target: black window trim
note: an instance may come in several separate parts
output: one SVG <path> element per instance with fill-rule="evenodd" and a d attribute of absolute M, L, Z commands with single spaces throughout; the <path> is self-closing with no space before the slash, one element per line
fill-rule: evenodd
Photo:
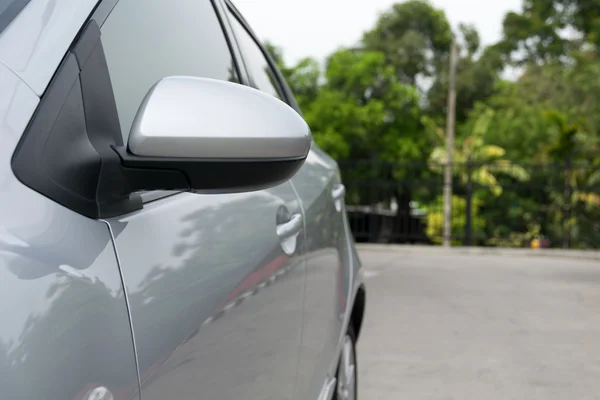
<path fill-rule="evenodd" d="M 261 43 L 257 38 L 253 31 L 239 12 L 230 2 L 226 1 L 227 10 L 229 13 L 228 18 L 235 18 L 258 48 L 267 62 L 269 69 L 273 72 L 275 80 L 273 83 L 277 92 L 283 95 L 283 101 L 288 102 L 287 95 L 284 90 L 278 76 L 276 74 L 272 64 L 267 57 L 268 52 L 265 51 Z M 247 85 L 256 88 L 258 88 L 252 77 L 248 72 L 248 68 L 244 59 L 241 49 L 240 39 L 236 35 L 235 30 L 232 29 L 232 35 L 241 53 L 242 61 L 246 70 Z"/>
<path fill-rule="evenodd" d="M 232 57 L 237 69 L 239 81 L 240 84 L 246 84 L 250 78 L 246 66 L 245 66 L 243 57 L 232 27 L 224 2 L 221 0 L 210 0 L 215 8 L 224 32 Z"/>
<path fill-rule="evenodd" d="M 106 20 L 110 15 L 112 11 L 115 7 L 119 0 L 100 0 L 90 18 L 95 20 L 101 28 Z"/>
<path fill-rule="evenodd" d="M 104 24 L 120 0 L 100 0 L 89 19 L 90 20 L 95 20 L 101 29 Z M 136 193 L 141 197 L 142 204 L 146 204 L 173 196 L 181 193 L 185 193 L 185 191 L 152 190 L 154 191 L 149 191 Z M 234 65 L 236 69 L 238 65 Z"/>
<path fill-rule="evenodd" d="M 241 57 L 238 46 L 233 43 L 231 39 L 233 36 L 231 28 L 225 20 L 223 11 L 219 6 L 221 5 L 219 0 L 205 0 L 210 2 L 212 6 L 231 55 L 234 69 L 237 75 L 238 80 L 242 83 L 247 76 L 245 68 L 241 68 L 240 63 Z M 99 26 L 102 27 L 120 0 L 102 0 L 97 6 L 90 19 L 96 20 Z M 186 191 L 153 190 L 139 193 L 144 204 L 147 204 L 152 202 L 184 193 L 188 192 Z"/>
<path fill-rule="evenodd" d="M 301 115 L 302 115 L 301 111 L 290 88 L 271 55 L 270 55 L 240 12 L 230 0 L 223 0 L 231 16 L 237 19 L 259 48 L 273 74 L 276 81 L 276 89 L 283 94 L 282 100 L 297 111 Z M 245 76 L 247 80 L 243 83 L 249 86 L 256 87 L 252 81 L 246 70 Z M 235 37 L 235 33 L 233 31 L 232 33 L 239 48 L 239 43 Z"/>
<path fill-rule="evenodd" d="M 107 70 L 105 66 L 99 26 L 91 17 L 84 24 L 63 58 L 41 98 L 37 107 L 11 158 L 11 166 L 14 174 L 21 183 L 33 190 L 75 212 L 93 219 L 109 218 L 142 209 L 141 197 L 130 192 L 128 180 L 124 175 L 119 157 L 114 155 L 113 146 L 123 146 L 123 140 L 118 127 L 118 118 Z M 67 138 L 83 145 L 78 147 L 79 153 L 58 151 Z M 75 122 L 76 130 L 64 129 Z M 69 180 L 71 185 L 60 184 Z"/>

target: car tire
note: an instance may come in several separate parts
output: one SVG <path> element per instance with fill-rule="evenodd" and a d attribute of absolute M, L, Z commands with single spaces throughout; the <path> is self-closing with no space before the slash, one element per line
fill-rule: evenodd
<path fill-rule="evenodd" d="M 350 326 L 344 338 L 337 371 L 337 382 L 335 395 L 332 399 L 339 400 L 358 400 L 358 379 L 357 374 L 358 368 L 356 353 L 356 336 L 352 327 Z"/>

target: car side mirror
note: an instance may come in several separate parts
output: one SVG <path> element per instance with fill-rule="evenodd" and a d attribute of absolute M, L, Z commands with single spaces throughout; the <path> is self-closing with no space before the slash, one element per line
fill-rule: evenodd
<path fill-rule="evenodd" d="M 279 99 L 255 89 L 235 83 L 204 78 L 181 76 L 171 76 L 161 80 L 152 87 L 139 107 L 130 132 L 127 147 L 115 147 L 132 188 L 136 190 L 163 190 L 188 189 L 202 193 L 229 193 L 258 190 L 278 185 L 291 178 L 303 164 L 311 147 L 311 136 L 309 127 L 297 112 Z"/>

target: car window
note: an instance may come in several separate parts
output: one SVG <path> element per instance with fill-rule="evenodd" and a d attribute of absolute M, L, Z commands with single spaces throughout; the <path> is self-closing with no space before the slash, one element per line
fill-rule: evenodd
<path fill-rule="evenodd" d="M 30 0 L 0 0 L 0 33 L 8 26 L 25 7 L 28 4 Z"/>
<path fill-rule="evenodd" d="M 232 27 L 242 54 L 247 71 L 256 88 L 283 100 L 284 98 L 276 83 L 275 75 L 271 68 L 260 47 L 245 28 L 233 14 L 229 12 Z"/>
<path fill-rule="evenodd" d="M 120 0 L 102 26 L 102 41 L 111 78 L 123 136 L 126 141 L 134 118 L 140 104 L 148 91 L 156 82 L 165 77 L 175 75 L 183 75 L 201 77 L 238 82 L 238 77 L 231 53 L 220 23 L 211 1 L 207 0 L 198 1 L 180 0 Z"/>

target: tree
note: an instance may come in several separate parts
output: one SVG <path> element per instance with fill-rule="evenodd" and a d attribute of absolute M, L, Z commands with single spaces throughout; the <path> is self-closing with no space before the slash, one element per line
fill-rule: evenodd
<path fill-rule="evenodd" d="M 456 86 L 457 94 L 456 120 L 458 124 L 463 123 L 468 117 L 469 112 L 473 109 L 476 103 L 484 101 L 493 94 L 501 72 L 504 66 L 500 51 L 494 46 L 481 49 L 479 35 L 475 27 L 470 25 L 460 24 L 459 29 L 460 33 L 457 37 L 459 52 L 459 58 L 457 64 Z M 432 85 L 427 94 L 427 111 L 429 115 L 441 121 L 445 117 L 449 84 L 447 72 L 449 68 L 447 60 L 440 62 L 441 70 L 435 77 Z"/>
<path fill-rule="evenodd" d="M 426 233 L 430 240 L 435 244 L 441 244 L 443 240 L 443 197 L 439 196 L 435 200 L 428 208 L 427 219 Z M 451 227 L 452 245 L 461 245 L 465 234 L 466 214 L 466 202 L 465 198 L 453 194 L 452 199 L 452 212 Z M 472 224 L 472 231 L 473 237 L 482 237 L 486 223 L 485 219 L 479 215 L 479 210 L 481 203 L 477 198 L 471 206 Z"/>
<path fill-rule="evenodd" d="M 502 188 L 496 175 L 502 174 L 522 182 L 529 179 L 529 174 L 523 167 L 512 163 L 505 158 L 506 152 L 503 148 L 485 142 L 485 135 L 489 128 L 494 115 L 493 111 L 489 109 L 478 116 L 469 135 L 462 139 L 457 145 L 454 151 L 453 163 L 458 166 L 453 170 L 462 184 L 472 183 L 487 189 L 498 197 L 502 192 Z M 431 168 L 440 172 L 442 168 L 448 161 L 445 136 L 443 130 L 437 126 L 429 118 L 424 118 L 424 124 L 438 137 L 439 145 L 434 148 L 430 156 Z"/>
<path fill-rule="evenodd" d="M 505 16 L 503 23 L 504 38 L 499 45 L 514 64 L 521 65 L 530 63 L 537 64 L 552 63 L 556 62 L 563 63 L 567 62 L 573 50 L 582 49 L 591 45 L 593 49 L 600 44 L 600 0 L 524 0 L 520 13 L 510 12 Z"/>
<path fill-rule="evenodd" d="M 577 157 L 582 154 L 597 154 L 598 140 L 587 135 L 579 124 L 568 121 L 566 116 L 554 110 L 550 110 L 547 117 L 555 126 L 555 136 L 548 144 L 547 148 L 550 159 L 562 161 L 562 180 L 550 194 L 550 202 L 549 206 L 552 213 L 553 230 L 561 234 L 563 247 L 571 247 L 571 241 L 578 238 L 580 242 L 594 236 L 593 226 L 597 226 L 596 222 L 600 216 L 600 198 L 597 194 L 600 188 L 600 160 L 596 157 Z M 587 231 L 589 235 L 581 237 L 580 231 Z M 574 163 L 573 160 L 579 158 L 585 163 Z M 589 149 L 595 149 L 590 153 Z M 589 221 L 594 221 L 590 225 Z M 577 218 L 582 216 L 586 218 Z"/>
<path fill-rule="evenodd" d="M 398 205 L 398 214 L 408 214 L 413 193 L 405 181 L 407 176 L 418 180 L 419 175 L 428 174 L 427 170 L 410 164 L 414 162 L 426 162 L 432 142 L 423 132 L 421 121 L 420 97 L 416 87 L 404 83 L 397 74 L 395 67 L 388 64 L 384 53 L 361 48 L 339 49 L 327 59 L 324 74 L 320 76 L 312 63 L 302 61 L 294 67 L 286 67 L 281 57 L 281 52 L 274 48 L 273 52 L 300 102 L 304 116 L 311 129 L 315 142 L 337 160 L 347 182 L 358 180 L 365 182 L 381 179 L 394 183 L 369 191 L 347 184 L 347 201 L 351 204 L 373 204 L 395 200 Z"/>
<path fill-rule="evenodd" d="M 454 202 L 459 214 L 454 216 L 453 228 L 461 233 L 466 219 L 459 209 L 471 209 L 471 223 L 475 234 L 481 234 L 488 245 L 521 245 L 538 235 L 548 234 L 556 238 L 567 233 L 581 246 L 593 246 L 587 238 L 600 234 L 600 224 L 584 222 L 600 220 L 600 120 L 600 0 L 523 0 L 522 10 L 505 15 L 502 41 L 483 48 L 477 30 L 471 25 L 459 24 L 455 37 L 459 50 L 456 81 L 457 96 L 455 172 L 456 188 Z M 443 125 L 447 108 L 449 50 L 453 34 L 444 12 L 434 7 L 426 0 L 410 0 L 394 5 L 380 16 L 373 28 L 365 32 L 357 48 L 338 50 L 328 58 L 324 70 L 315 59 L 306 58 L 293 66 L 285 66 L 281 49 L 269 45 L 269 50 L 292 87 L 317 144 L 338 160 L 345 179 L 376 186 L 374 192 L 348 187 L 348 203 L 381 204 L 396 198 L 399 213 L 407 216 L 410 200 L 435 207 L 440 188 L 417 183 L 431 177 L 436 181 L 441 170 L 433 167 L 445 161 Z M 514 81 L 502 80 L 501 73 L 506 65 L 517 65 L 521 75 Z M 430 236 L 436 236 L 436 212 L 430 208 L 428 216 Z M 556 172 L 549 165 L 561 165 Z M 432 83 L 428 89 L 422 82 Z"/>
<path fill-rule="evenodd" d="M 600 44 L 600 0 L 561 0 L 564 4 L 563 6 L 571 9 L 572 13 L 570 19 L 571 25 L 576 29 L 581 32 L 585 40 L 591 43 L 597 48 Z"/>
<path fill-rule="evenodd" d="M 567 246 L 580 245 L 592 245 L 588 239 L 593 237 L 594 223 L 587 223 L 598 219 L 598 186 L 596 182 L 598 159 L 598 143 L 597 134 L 588 132 L 588 127 L 596 130 L 592 102 L 585 101 L 588 96 L 594 97 L 593 90 L 576 80 L 583 75 L 578 70 L 584 65 L 560 67 L 554 63 L 528 66 L 520 79 L 515 82 L 502 82 L 494 95 L 483 104 L 478 104 L 461 128 L 464 134 L 475 125 L 480 116 L 493 109 L 494 115 L 484 136 L 485 142 L 503 148 L 507 159 L 513 163 L 521 165 L 529 171 L 530 179 L 527 186 L 513 185 L 511 191 L 501 196 L 482 198 L 481 214 L 493 229 L 488 232 L 488 244 L 505 245 L 525 240 L 535 233 L 550 235 L 556 244 Z M 585 70 L 594 70 L 590 65 Z"/>
<path fill-rule="evenodd" d="M 285 66 L 281 50 L 269 43 L 267 47 L 291 86 L 303 111 L 304 116 L 311 128 L 315 142 L 337 160 L 354 160 L 371 161 L 368 167 L 345 170 L 346 175 L 375 176 L 401 178 L 405 170 L 396 166 L 402 163 L 427 160 L 432 140 L 424 136 L 420 119 L 419 95 L 415 87 L 403 83 L 397 75 L 394 67 L 387 64 L 385 55 L 380 52 L 361 49 L 341 49 L 332 54 L 327 60 L 323 76 L 314 60 L 302 60 L 294 67 Z M 382 161 L 388 161 L 384 169 Z"/>
<path fill-rule="evenodd" d="M 564 10 L 559 10 L 551 0 L 524 0 L 521 13 L 509 12 L 505 17 L 503 23 L 504 38 L 501 44 L 504 51 L 515 65 L 521 65 L 527 63 L 542 63 L 560 60 L 567 51 L 568 41 L 561 36 L 561 32 L 567 25 Z"/>
<path fill-rule="evenodd" d="M 455 194 L 452 200 L 452 234 L 458 244 L 465 233 L 467 220 L 470 216 L 471 237 L 483 241 L 487 235 L 483 233 L 491 220 L 486 213 L 486 206 L 497 202 L 498 198 L 503 194 L 503 188 L 507 178 L 512 181 L 521 182 L 529 180 L 529 173 L 522 166 L 512 163 L 505 157 L 506 151 L 501 147 L 486 143 L 485 137 L 495 113 L 491 110 L 487 109 L 476 117 L 469 133 L 458 141 L 453 154 L 453 173 L 459 186 L 454 189 Z M 430 168 L 440 174 L 448 159 L 444 132 L 431 119 L 424 117 L 424 123 L 428 130 L 434 133 L 438 139 L 438 146 L 433 149 L 430 158 Z M 440 239 L 442 227 L 441 220 L 441 196 L 433 205 L 433 211 L 428 216 L 427 234 L 435 243 Z M 489 224 L 493 228 L 495 224 Z"/>
<path fill-rule="evenodd" d="M 494 94 L 484 101 L 477 104 L 459 131 L 469 131 L 478 115 L 491 108 L 494 112 L 494 117 L 485 136 L 486 142 L 502 147 L 506 150 L 506 157 L 512 161 L 522 163 L 565 162 L 564 155 L 569 154 L 573 161 L 598 158 L 598 127 L 600 127 L 600 62 L 579 56 L 583 59 L 569 66 L 562 66 L 558 64 L 529 65 L 518 80 L 514 82 L 500 81 L 496 84 Z M 551 115 L 558 113 L 570 124 L 577 126 L 578 136 L 587 143 L 571 150 L 562 151 L 563 158 L 551 155 L 548 145 L 558 140 L 560 130 Z"/>
<path fill-rule="evenodd" d="M 325 75 L 325 82 L 321 88 L 318 96 L 305 111 L 306 118 L 313 131 L 315 141 L 324 149 L 338 159 L 383 160 L 398 162 L 425 159 L 428 142 L 421 134 L 419 99 L 415 88 L 401 83 L 395 74 L 393 67 L 387 65 L 383 54 L 378 52 L 346 49 L 337 51 L 328 60 Z"/>
<path fill-rule="evenodd" d="M 477 103 L 469 114 L 469 116 L 459 128 L 459 137 L 468 136 L 480 116 L 492 110 L 493 114 L 489 127 L 484 134 L 485 143 L 499 147 L 505 150 L 505 158 L 514 163 L 542 162 L 551 124 L 545 117 L 546 108 L 543 102 L 532 99 L 528 91 L 534 90 L 534 83 L 523 80 L 518 82 L 500 82 L 496 85 L 495 93 L 483 102 Z"/>
<path fill-rule="evenodd" d="M 418 76 L 434 76 L 438 70 L 438 65 L 443 58 L 447 57 L 452 39 L 452 35 L 450 25 L 443 11 L 435 8 L 426 0 L 410 0 L 405 2 L 395 4 L 387 11 L 381 14 L 374 28 L 364 34 L 362 42 L 365 49 L 377 51 L 384 54 L 386 63 L 393 66 L 396 74 L 402 82 L 415 86 Z"/>
<path fill-rule="evenodd" d="M 317 97 L 304 112 L 307 121 L 311 127 L 316 143 L 339 161 L 340 168 L 347 185 L 346 201 L 350 204 L 371 205 L 397 203 L 397 219 L 410 214 L 410 202 L 416 197 L 415 187 L 411 182 L 430 172 L 426 168 L 416 167 L 413 163 L 426 162 L 431 144 L 431 139 L 424 135 L 420 119 L 419 95 L 417 89 L 400 81 L 393 66 L 386 63 L 385 55 L 380 52 L 357 49 L 343 49 L 336 52 L 328 59 L 323 83 Z M 352 182 L 361 182 L 358 186 Z"/>

